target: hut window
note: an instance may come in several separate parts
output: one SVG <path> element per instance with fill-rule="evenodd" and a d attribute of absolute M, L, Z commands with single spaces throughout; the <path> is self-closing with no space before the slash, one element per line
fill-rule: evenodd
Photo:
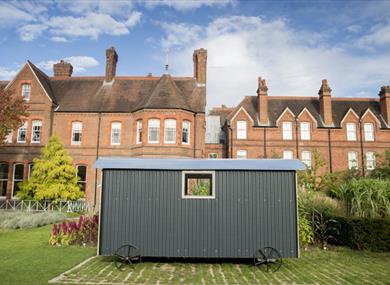
<path fill-rule="evenodd" d="M 215 198 L 215 187 L 214 183 L 215 179 L 215 173 L 212 171 L 182 171 L 182 198 L 190 198 L 195 199 L 199 198 L 200 199 Z"/>
<path fill-rule="evenodd" d="M 159 143 L 160 131 L 160 120 L 156 119 L 150 119 L 148 122 L 148 142 L 151 143 Z"/>

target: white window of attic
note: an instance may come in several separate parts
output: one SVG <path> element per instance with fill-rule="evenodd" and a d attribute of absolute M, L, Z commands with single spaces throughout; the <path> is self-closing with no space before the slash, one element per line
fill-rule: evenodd
<path fill-rule="evenodd" d="M 283 140 L 292 140 L 292 122 L 283 122 L 282 125 L 282 132 Z"/>
<path fill-rule="evenodd" d="M 348 123 L 346 124 L 347 132 L 347 140 L 350 141 L 356 141 L 357 138 L 356 133 L 356 124 L 354 123 Z"/>
<path fill-rule="evenodd" d="M 301 140 L 310 140 L 311 138 L 311 134 L 310 123 L 308 122 L 301 122 L 300 125 L 300 130 Z"/>
<path fill-rule="evenodd" d="M 237 121 L 237 139 L 246 139 L 247 137 L 247 122 L 245 121 Z"/>
<path fill-rule="evenodd" d="M 23 100 L 28 101 L 30 98 L 31 85 L 29 84 L 23 84 L 22 87 L 22 96 Z"/>

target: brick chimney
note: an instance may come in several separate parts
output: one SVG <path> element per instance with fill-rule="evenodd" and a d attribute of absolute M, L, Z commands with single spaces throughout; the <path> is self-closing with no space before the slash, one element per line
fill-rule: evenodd
<path fill-rule="evenodd" d="M 110 82 L 115 78 L 116 72 L 116 65 L 118 60 L 118 56 L 116 52 L 114 47 L 112 47 L 106 50 L 106 69 L 105 80 L 106 82 Z"/>
<path fill-rule="evenodd" d="M 59 60 L 61 61 L 53 65 L 53 69 L 54 77 L 71 77 L 73 70 L 73 68 L 71 64 L 64 61 L 65 60 Z"/>
<path fill-rule="evenodd" d="M 324 79 L 323 78 L 321 87 L 318 93 L 319 95 L 320 109 L 320 113 L 325 125 L 329 126 L 333 125 L 332 113 L 331 88 L 330 88 L 326 79 Z"/>
<path fill-rule="evenodd" d="M 258 87 L 257 91 L 258 99 L 258 110 L 260 123 L 261 125 L 265 125 L 269 123 L 268 112 L 268 92 L 267 94 L 268 88 L 265 80 L 260 77 L 258 77 Z"/>
<path fill-rule="evenodd" d="M 390 126 L 390 86 L 382 86 L 380 92 L 379 91 L 380 103 L 380 110 L 383 117 L 384 118 L 387 125 Z"/>
<path fill-rule="evenodd" d="M 207 74 L 207 50 L 202 48 L 194 51 L 193 55 L 194 71 L 194 76 L 199 84 L 207 85 L 206 84 Z"/>

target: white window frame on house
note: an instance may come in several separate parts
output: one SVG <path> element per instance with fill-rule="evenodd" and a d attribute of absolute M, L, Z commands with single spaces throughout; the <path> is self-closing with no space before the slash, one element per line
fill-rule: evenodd
<path fill-rule="evenodd" d="M 32 171 L 33 163 L 29 163 L 28 166 L 28 178 L 30 178 L 32 174 Z"/>
<path fill-rule="evenodd" d="M 27 141 L 27 130 L 28 124 L 26 120 L 21 127 L 19 127 L 17 134 L 17 143 L 26 143 Z M 22 135 L 24 135 L 24 139 L 20 139 L 22 138 Z"/>
<path fill-rule="evenodd" d="M 236 157 L 238 159 L 247 159 L 247 154 L 248 154 L 247 150 L 237 150 Z"/>
<path fill-rule="evenodd" d="M 282 122 L 282 136 L 283 140 L 292 140 L 292 122 L 286 121 L 284 122 Z"/>
<path fill-rule="evenodd" d="M 72 127 L 71 140 L 71 144 L 74 145 L 80 145 L 82 140 L 82 131 L 83 125 L 82 127 L 82 122 L 77 121 L 73 121 L 75 122 L 72 122 Z M 76 139 L 76 135 L 78 135 L 78 140 L 74 140 Z"/>
<path fill-rule="evenodd" d="M 311 151 L 309 151 L 305 150 L 307 151 L 302 151 L 301 154 L 301 161 L 309 168 L 313 167 L 312 166 Z"/>
<path fill-rule="evenodd" d="M 7 129 L 7 134 L 5 138 L 4 143 L 10 144 L 11 142 L 12 144 L 13 134 L 13 130 L 11 129 Z"/>
<path fill-rule="evenodd" d="M 350 141 L 355 141 L 357 140 L 356 127 L 356 123 L 347 123 L 346 126 L 347 136 L 347 140 Z"/>
<path fill-rule="evenodd" d="M 245 121 L 237 121 L 237 139 L 247 139 L 247 122 Z"/>
<path fill-rule="evenodd" d="M 84 186 L 80 187 L 80 190 L 85 193 L 86 189 L 87 179 L 87 167 L 88 166 L 80 164 L 82 165 L 77 165 L 76 168 L 77 172 L 76 174 L 79 179 L 82 178 L 79 175 L 79 169 L 80 167 L 84 167 L 85 169 L 85 180 L 78 180 L 77 184 L 80 186 L 81 185 L 82 185 Z"/>
<path fill-rule="evenodd" d="M 182 171 L 182 199 L 215 199 L 215 171 Z M 197 175 L 201 176 L 199 178 L 203 178 L 202 176 L 207 176 L 211 178 L 211 195 L 187 195 L 186 192 L 186 188 L 187 184 L 186 182 L 187 178 L 191 178 L 187 176 L 195 176 Z"/>
<path fill-rule="evenodd" d="M 164 124 L 164 143 L 167 144 L 175 144 L 176 142 L 176 120 L 174 119 L 165 119 Z"/>
<path fill-rule="evenodd" d="M 31 131 L 32 129 L 31 136 L 31 143 L 40 143 L 41 141 L 42 122 L 41 120 L 40 120 L 33 120 L 32 122 L 32 126 Z"/>
<path fill-rule="evenodd" d="M 374 170 L 376 166 L 376 160 L 375 153 L 370 151 L 371 152 L 366 152 L 366 169 L 369 170 Z"/>
<path fill-rule="evenodd" d="M 111 145 L 120 145 L 121 143 L 121 122 L 112 122 L 111 125 Z"/>
<path fill-rule="evenodd" d="M 218 154 L 216 153 L 209 153 L 208 156 L 209 159 L 217 159 L 218 158 Z"/>
<path fill-rule="evenodd" d="M 160 137 L 160 120 L 158 119 L 149 119 L 148 122 L 148 143 L 159 143 Z M 156 137 L 156 139 L 153 139 L 153 135 L 157 136 Z M 154 134 L 151 132 L 155 132 Z"/>
<path fill-rule="evenodd" d="M 2 173 L 0 173 L 0 181 L 1 185 L 5 185 L 5 192 L 3 196 L 1 192 L 0 194 L 0 198 L 5 198 L 6 196 L 7 189 L 8 183 L 9 164 L 4 162 L 2 162 L 1 161 L 0 166 L 5 165 L 6 165 L 6 172 L 4 177 L 1 176 Z M 1 166 L 0 169 L 2 169 Z"/>
<path fill-rule="evenodd" d="M 309 122 L 301 122 L 300 125 L 300 132 L 301 140 L 310 140 L 311 138 L 311 127 Z"/>
<path fill-rule="evenodd" d="M 364 123 L 364 135 L 365 141 L 374 141 L 375 138 L 374 133 L 374 124 L 372 123 Z"/>
<path fill-rule="evenodd" d="M 22 94 L 21 94 L 24 101 L 28 101 L 30 100 L 31 88 L 31 84 L 25 83 L 23 84 L 22 85 Z"/>
<path fill-rule="evenodd" d="M 186 120 L 184 120 L 182 124 L 182 144 L 189 145 L 190 143 L 190 128 L 191 124 L 190 121 Z"/>
<path fill-rule="evenodd" d="M 356 151 L 349 151 L 348 154 L 348 168 L 349 170 L 354 169 L 358 169 L 358 155 Z"/>
<path fill-rule="evenodd" d="M 136 142 L 137 144 L 141 144 L 142 142 L 142 120 L 137 120 L 136 125 L 137 123 L 137 129 Z"/>
<path fill-rule="evenodd" d="M 284 150 L 283 153 L 283 159 L 293 159 L 293 151 L 291 150 Z"/>
<path fill-rule="evenodd" d="M 17 197 L 15 196 L 16 192 L 15 194 L 15 188 L 17 185 L 17 183 L 22 182 L 24 179 L 24 164 L 22 163 L 15 163 L 13 166 L 12 184 L 12 196 L 13 198 Z M 18 165 L 22 165 L 23 169 L 22 174 L 22 178 L 15 179 L 15 174 L 16 166 Z"/>

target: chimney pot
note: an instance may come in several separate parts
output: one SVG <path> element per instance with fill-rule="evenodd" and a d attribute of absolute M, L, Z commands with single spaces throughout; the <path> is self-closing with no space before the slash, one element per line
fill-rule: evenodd
<path fill-rule="evenodd" d="M 266 80 L 261 78 L 262 77 L 258 77 L 258 87 L 257 91 L 258 97 L 258 109 L 260 124 L 265 125 L 269 123 L 268 110 L 268 88 L 266 84 Z"/>
<path fill-rule="evenodd" d="M 110 82 L 115 78 L 116 72 L 116 67 L 118 59 L 118 56 L 116 52 L 114 47 L 112 47 L 106 50 L 106 69 L 105 80 L 106 82 Z"/>
<path fill-rule="evenodd" d="M 194 51 L 193 56 L 194 72 L 194 76 L 199 84 L 205 85 L 207 80 L 207 50 L 203 48 L 201 48 Z"/>
<path fill-rule="evenodd" d="M 53 65 L 53 69 L 54 77 L 71 77 L 73 70 L 73 66 L 69 63 L 68 63 L 63 60 L 59 60 L 61 61 Z"/>

